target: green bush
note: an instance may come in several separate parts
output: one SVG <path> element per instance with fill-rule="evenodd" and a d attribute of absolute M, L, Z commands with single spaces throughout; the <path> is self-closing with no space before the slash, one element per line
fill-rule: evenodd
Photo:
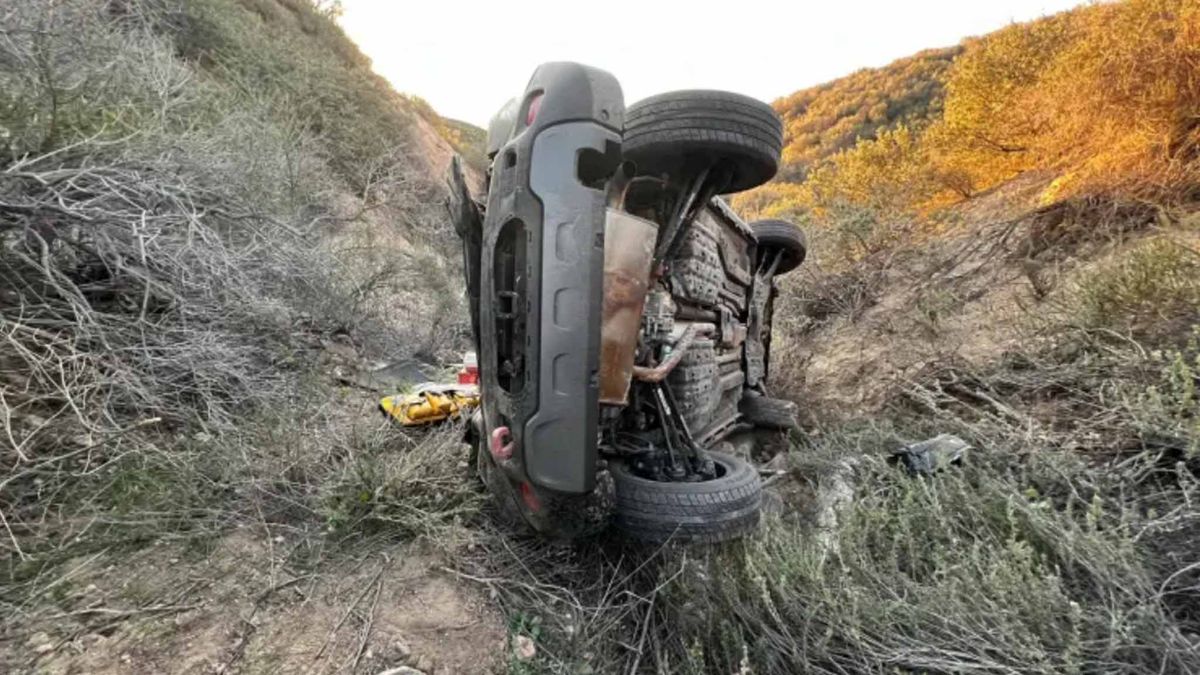
<path fill-rule="evenodd" d="M 800 667 L 809 672 L 1077 673 L 1086 672 L 1193 672 L 1200 663 L 1189 645 L 1189 630 L 1165 603 L 1154 557 L 1136 541 L 1141 532 L 1168 524 L 1144 516 L 1123 499 L 1116 475 L 1090 469 L 1077 457 L 1056 453 L 1034 455 L 1023 465 L 1013 466 L 1007 450 L 972 454 L 962 469 L 951 469 L 928 480 L 913 478 L 879 460 L 890 444 L 860 435 L 852 442 L 873 454 L 855 460 L 853 499 L 838 507 L 835 526 L 824 532 L 776 521 L 753 540 L 698 560 L 668 588 L 669 616 L 678 623 L 675 652 L 691 672 L 721 672 L 790 673 Z M 804 451 L 829 453 L 829 446 Z"/>
<path fill-rule="evenodd" d="M 1166 237 L 1152 237 L 1079 274 L 1073 285 L 1080 319 L 1084 325 L 1133 330 L 1145 334 L 1158 334 L 1187 326 L 1200 318 L 1200 254 Z"/>
<path fill-rule="evenodd" d="M 1200 327 L 1196 327 L 1186 345 L 1181 348 L 1153 352 L 1150 357 L 1160 364 L 1161 372 L 1160 380 L 1134 395 L 1128 405 L 1147 443 L 1181 452 L 1190 460 L 1200 454 Z"/>

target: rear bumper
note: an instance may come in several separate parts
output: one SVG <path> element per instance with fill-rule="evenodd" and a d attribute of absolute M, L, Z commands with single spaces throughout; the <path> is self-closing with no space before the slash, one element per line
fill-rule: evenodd
<path fill-rule="evenodd" d="M 501 467 L 513 479 L 556 491 L 579 494 L 591 491 L 595 484 L 598 413 L 598 377 L 606 207 L 604 186 L 593 179 L 597 172 L 614 169 L 619 161 L 623 107 L 619 86 L 611 75 L 585 66 L 559 63 L 541 66 L 528 84 L 513 137 L 499 147 L 494 161 L 481 251 L 479 352 L 487 433 L 506 426 L 512 435 L 514 456 Z M 542 96 L 535 121 L 525 127 L 528 100 Z"/>

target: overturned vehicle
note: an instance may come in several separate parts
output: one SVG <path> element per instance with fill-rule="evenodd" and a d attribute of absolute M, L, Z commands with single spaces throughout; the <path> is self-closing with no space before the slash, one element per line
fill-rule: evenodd
<path fill-rule="evenodd" d="M 740 536 L 757 527 L 763 491 L 757 470 L 733 449 L 738 436 L 764 429 L 785 430 L 795 425 L 795 405 L 769 396 L 767 385 L 775 279 L 801 265 L 807 252 L 802 232 L 784 220 L 744 223 L 719 197 L 759 186 L 776 174 L 782 143 L 781 120 L 767 104 L 740 95 L 715 91 L 682 91 L 656 95 L 625 108 L 619 83 L 604 71 L 569 62 L 540 65 L 523 94 L 504 107 L 488 128 L 489 173 L 485 204 L 472 201 L 457 161 L 451 171 L 452 210 L 462 242 L 483 405 L 469 426 L 478 472 L 506 515 L 553 537 L 576 538 L 612 523 L 632 537 L 648 541 L 719 541 Z"/>

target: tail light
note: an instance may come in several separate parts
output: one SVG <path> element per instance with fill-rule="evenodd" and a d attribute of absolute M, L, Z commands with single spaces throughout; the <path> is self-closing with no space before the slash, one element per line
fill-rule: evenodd
<path fill-rule="evenodd" d="M 526 127 L 531 126 L 536 119 L 544 93 L 542 92 L 538 92 L 528 101 L 526 109 L 525 122 Z"/>

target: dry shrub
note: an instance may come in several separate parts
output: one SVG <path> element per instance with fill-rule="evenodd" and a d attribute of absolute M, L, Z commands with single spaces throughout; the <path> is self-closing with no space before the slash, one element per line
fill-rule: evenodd
<path fill-rule="evenodd" d="M 1164 212 L 1160 208 L 1145 202 L 1119 200 L 1100 196 L 1069 199 L 1036 209 L 1026 217 L 1028 225 L 1025 238 L 1014 254 L 1028 259 L 1063 260 L 1073 257 L 1088 257 L 1107 245 L 1117 244 L 1135 234 L 1156 224 Z"/>
<path fill-rule="evenodd" d="M 1200 254 L 1168 236 L 1156 236 L 1138 242 L 1128 249 L 1100 261 L 1076 275 L 1069 293 L 1070 301 L 1084 325 L 1118 329 L 1142 336 L 1176 335 L 1200 320 Z"/>
<path fill-rule="evenodd" d="M 885 256 L 877 256 L 839 272 L 826 272 L 811 268 L 795 279 L 783 281 L 777 321 L 780 327 L 775 333 L 797 337 L 802 337 L 839 316 L 853 322 L 867 309 L 876 303 L 882 291 L 887 269 L 872 263 L 881 262 Z"/>
<path fill-rule="evenodd" d="M 651 670 L 656 662 L 657 633 L 673 629 L 658 612 L 664 582 L 681 571 L 689 553 L 672 547 L 650 548 L 609 535 L 574 543 L 548 541 L 540 537 L 488 528 L 478 540 L 478 548 L 459 559 L 457 573 L 464 581 L 484 586 L 498 602 L 508 618 L 509 641 L 508 672 L 526 675 L 545 673 L 675 672 L 668 669 Z M 516 640 L 533 640 L 537 650 L 532 660 L 517 657 Z"/>
<path fill-rule="evenodd" d="M 789 673 L 799 664 L 818 673 L 913 671 L 948 673 L 979 672 L 1192 672 L 1198 664 L 1188 636 L 1194 626 L 1178 620 L 1164 591 L 1162 574 L 1137 540 L 1173 526 L 1170 518 L 1141 518 L 1136 504 L 1123 503 L 1112 475 L 1088 471 L 1068 455 L 1041 456 L 1015 470 L 1002 449 L 990 454 L 975 452 L 966 467 L 926 481 L 913 479 L 873 457 L 860 461 L 855 499 L 839 513 L 833 537 L 820 538 L 811 530 L 780 522 L 744 545 L 701 560 L 668 589 L 668 612 L 678 622 L 665 638 L 673 647 L 675 672 L 724 672 Z M 867 450 L 886 451 L 888 445 L 869 435 L 858 440 Z M 1197 487 L 1191 481 L 1182 489 L 1191 496 Z M 1170 589 L 1195 594 L 1171 582 Z"/>
<path fill-rule="evenodd" d="M 458 426 L 402 435 L 388 424 L 361 432 L 345 441 L 344 459 L 323 487 L 322 511 L 329 526 L 342 536 L 369 535 L 384 532 L 393 537 L 423 537 L 448 549 L 454 549 L 453 542 L 462 535 L 461 527 L 475 520 L 484 498 L 480 485 L 468 474 L 462 428 Z"/>
<path fill-rule="evenodd" d="M 1193 0 L 1129 0 L 1125 2 L 1099 5 L 1079 14 L 1078 34 L 1043 77 L 1035 104 L 1043 106 L 1046 128 L 1041 135 L 1039 154 L 1069 171 L 1059 191 L 1104 190 L 1170 200 L 1194 198 L 1200 178 L 1200 124 L 1195 115 L 1200 106 L 1200 7 Z"/>
<path fill-rule="evenodd" d="M 324 455 L 311 452 L 287 467 L 274 462 L 271 453 L 288 454 L 288 444 L 261 427 L 287 427 L 312 410 L 295 399 L 328 395 L 314 380 L 321 335 L 350 332 L 382 360 L 429 346 L 403 343 L 375 306 L 402 282 L 407 293 L 451 304 L 457 293 L 450 268 L 429 284 L 429 244 L 416 243 L 402 265 L 337 249 L 337 231 L 409 217 L 396 231 L 446 228 L 403 146 L 403 126 L 332 154 L 339 137 L 406 120 L 402 112 L 365 120 L 350 114 L 327 129 L 315 128 L 287 86 L 317 88 L 345 72 L 344 58 L 297 40 L 279 41 L 247 53 L 254 16 L 237 3 L 206 2 L 69 0 L 2 5 L 0 109 L 5 154 L 0 159 L 0 418 L 0 529 L 0 549 L 7 553 L 4 582 L 18 588 L 80 551 L 127 540 L 218 528 L 245 516 L 238 499 L 290 472 L 326 475 Z M 369 96 L 368 77 L 325 92 L 343 102 Z M 193 62 L 178 58 L 192 40 L 204 38 L 217 50 Z M 409 302 L 404 323 L 428 327 L 413 315 L 440 305 Z M 431 342 L 455 331 L 449 321 L 421 336 Z M 366 110 L 386 110 L 391 97 L 363 101 Z M 268 67 L 259 81 L 248 80 L 256 65 Z M 311 493 L 295 502 L 316 508 Z M 305 57 L 288 60 L 299 43 Z M 322 58 L 339 65 L 317 68 Z"/>
<path fill-rule="evenodd" d="M 1062 336 L 1056 346 L 1011 355 L 990 369 L 915 374 L 904 399 L 918 403 L 917 415 L 906 403 L 890 410 L 887 419 L 819 429 L 788 457 L 794 474 L 819 496 L 833 481 L 849 481 L 855 489 L 828 518 L 802 519 L 787 516 L 744 544 L 693 556 L 691 565 L 667 587 L 658 667 L 676 672 L 792 673 L 798 663 L 810 672 L 1195 672 L 1200 662 L 1191 642 L 1200 622 L 1193 549 L 1200 534 L 1195 450 L 1200 439 L 1196 341 L 1157 357 L 1128 342 L 1082 332 Z M 883 459 L 901 444 L 948 432 L 961 436 L 975 447 L 961 464 L 926 478 L 912 478 Z"/>

